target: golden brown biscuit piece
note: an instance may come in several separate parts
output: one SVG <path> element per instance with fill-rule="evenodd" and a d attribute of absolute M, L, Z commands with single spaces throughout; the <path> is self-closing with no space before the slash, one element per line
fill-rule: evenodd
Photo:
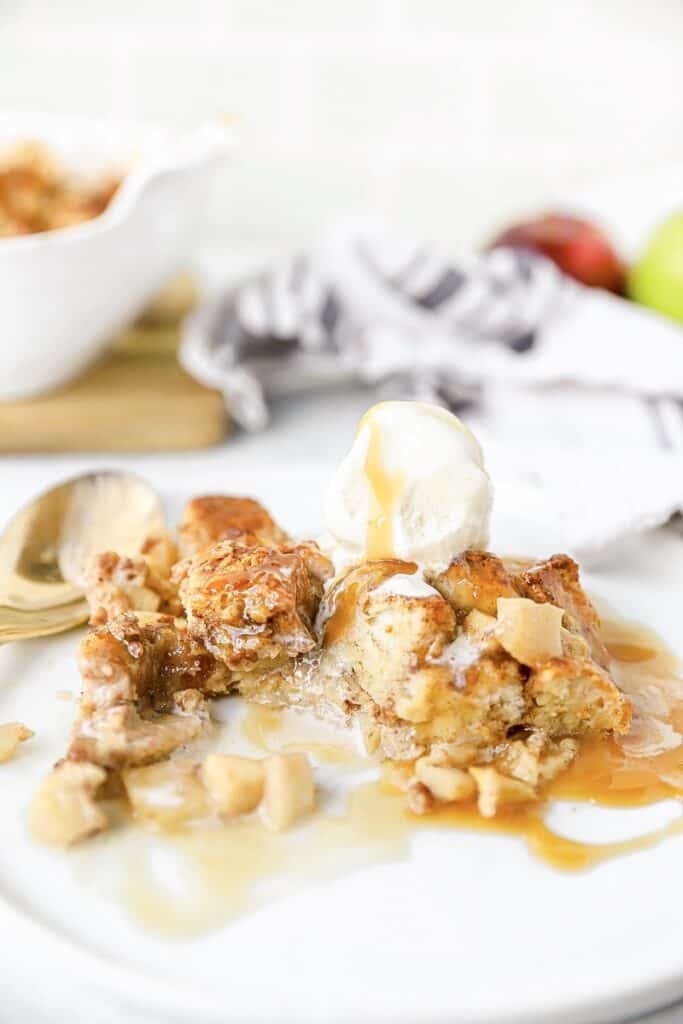
<path fill-rule="evenodd" d="M 583 637 L 589 645 L 593 657 L 604 667 L 608 662 L 607 652 L 599 636 L 600 620 L 596 610 L 582 588 L 577 563 L 567 555 L 558 554 L 517 574 L 515 584 L 520 595 L 539 603 L 551 603 L 563 609 L 565 613 L 564 626 L 570 631 Z"/>
<path fill-rule="evenodd" d="M 160 758 L 199 735 L 207 726 L 208 714 L 204 696 L 226 692 L 233 685 L 229 672 L 170 617 L 161 617 L 154 623 L 142 624 L 134 613 L 127 613 L 88 633 L 81 644 L 79 661 L 83 682 L 80 716 L 68 754 L 70 759 L 88 761 L 109 768 L 144 763 Z"/>
<path fill-rule="evenodd" d="M 323 632 L 327 658 L 347 667 L 363 696 L 362 711 L 375 717 L 379 743 L 387 757 L 415 757 L 437 743 L 463 743 L 473 739 L 477 747 L 501 740 L 510 726 L 520 721 L 524 708 L 523 684 L 525 671 L 500 649 L 490 655 L 463 633 L 458 634 L 456 616 L 451 605 L 438 593 L 419 597 L 391 591 L 391 575 L 412 573 L 416 568 L 409 563 L 389 561 L 365 564 L 351 571 L 328 598 L 331 612 Z"/>
<path fill-rule="evenodd" d="M 437 592 L 428 597 L 410 597 L 391 589 L 392 576 L 414 575 L 416 565 L 398 560 L 383 560 L 363 564 L 355 568 L 339 581 L 326 598 L 321 628 L 324 645 L 348 664 L 352 664 L 362 686 L 377 704 L 395 703 L 408 696 L 408 690 L 400 687 L 409 681 L 414 683 L 424 670 L 427 676 L 441 671 L 437 661 L 455 635 L 456 621 L 452 610 Z"/>
<path fill-rule="evenodd" d="M 146 557 L 131 558 L 119 555 L 114 552 L 104 552 L 94 559 L 87 574 L 86 585 L 86 596 L 90 610 L 90 624 L 101 625 L 128 611 L 160 612 L 164 614 L 178 615 L 181 611 L 176 588 L 167 575 L 162 575 L 153 568 Z"/>
<path fill-rule="evenodd" d="M 313 543 L 274 548 L 228 539 L 202 551 L 177 567 L 180 597 L 186 612 L 190 634 L 233 671 L 269 670 L 299 655 L 311 652 L 317 645 L 313 625 L 323 589 L 323 582 L 332 573 L 332 566 Z"/>
<path fill-rule="evenodd" d="M 591 658 L 581 634 L 565 631 L 555 622 L 556 644 L 562 656 L 544 655 L 531 667 L 502 646 L 501 623 L 496 614 L 501 593 L 518 596 L 516 584 L 499 559 L 485 553 L 468 552 L 432 583 L 438 587 L 432 595 L 410 596 L 410 589 L 392 584 L 392 576 L 415 573 L 415 565 L 393 561 L 369 563 L 352 570 L 326 596 L 321 671 L 334 671 L 335 664 L 344 666 L 356 686 L 348 691 L 364 719 L 374 723 L 366 732 L 387 758 L 406 760 L 421 756 L 420 764 L 435 786 L 416 775 L 409 784 L 409 805 L 422 814 L 452 791 L 471 792 L 471 785 L 454 786 L 461 777 L 453 772 L 495 764 L 497 770 L 480 775 L 497 798 L 487 801 L 487 814 L 523 793 L 528 800 L 575 757 L 578 737 L 590 733 L 625 732 L 630 720 L 631 704 L 601 667 Z M 574 624 L 579 613 L 590 623 L 591 607 L 572 571 L 563 561 L 551 568 L 551 581 L 561 580 L 560 571 L 566 572 L 563 590 L 554 585 L 552 598 L 564 600 L 571 610 L 567 620 Z M 533 608 L 531 597 L 521 603 Z"/>
<path fill-rule="evenodd" d="M 250 542 L 275 546 L 287 543 L 289 539 L 259 502 L 251 498 L 215 495 L 194 498 L 186 505 L 178 532 L 180 554 L 182 558 L 187 558 L 220 541 L 238 539 L 243 535 L 251 535 Z"/>
<path fill-rule="evenodd" d="M 525 705 L 524 687 L 526 676 L 525 668 L 504 652 L 493 656 L 483 655 L 464 671 L 464 684 L 452 704 L 454 716 L 448 735 L 440 737 L 450 742 L 466 740 L 480 747 L 491 747 L 504 740 L 510 728 L 520 723 L 524 719 Z"/>
<path fill-rule="evenodd" d="M 632 707 L 630 700 L 620 691 L 605 671 L 591 659 L 561 657 L 551 659 L 532 673 L 527 686 L 529 709 L 526 719 L 530 724 L 544 730 L 548 736 L 556 738 L 586 735 L 591 732 L 603 733 L 612 732 L 623 734 L 627 732 L 631 721 Z"/>
<path fill-rule="evenodd" d="M 143 710 L 148 707 L 160 711 L 171 705 L 173 695 L 180 690 L 195 689 L 207 694 L 225 693 L 231 686 L 230 674 L 209 652 L 189 636 L 186 628 L 170 617 L 160 616 L 155 623 L 142 623 L 134 613 L 125 613 L 104 626 L 90 631 L 80 643 L 79 664 L 83 682 L 81 709 L 84 714 L 125 702 L 133 703 Z"/>
<path fill-rule="evenodd" d="M 144 718 L 132 704 L 118 705 L 98 711 L 86 720 L 82 720 L 69 748 L 68 760 L 84 761 L 104 768 L 118 770 L 128 767 L 151 763 L 165 758 L 178 748 L 194 741 L 206 731 L 209 725 L 208 707 L 198 690 L 183 690 L 174 696 L 174 710 L 160 714 L 148 712 Z"/>
<path fill-rule="evenodd" d="M 502 560 L 487 552 L 468 550 L 455 559 L 444 572 L 428 575 L 429 582 L 435 587 L 457 612 L 468 612 L 475 610 L 492 616 L 496 615 L 498 597 L 518 597 L 512 576 L 508 572 Z"/>

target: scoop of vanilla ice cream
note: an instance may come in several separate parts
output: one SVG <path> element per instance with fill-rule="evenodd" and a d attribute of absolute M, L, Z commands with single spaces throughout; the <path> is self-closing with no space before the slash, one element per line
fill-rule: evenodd
<path fill-rule="evenodd" d="M 392 401 L 375 405 L 363 416 L 352 448 L 340 464 L 328 488 L 324 499 L 325 544 L 338 572 L 362 561 L 393 557 L 416 562 L 424 568 L 437 571 L 447 566 L 454 557 L 469 548 L 487 547 L 493 488 L 484 467 L 482 451 L 476 439 L 452 413 L 429 403 Z"/>

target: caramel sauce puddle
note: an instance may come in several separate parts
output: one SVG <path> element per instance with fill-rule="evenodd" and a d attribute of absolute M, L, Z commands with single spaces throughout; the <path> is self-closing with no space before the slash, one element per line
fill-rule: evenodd
<path fill-rule="evenodd" d="M 386 794 L 376 782 L 360 786 L 350 793 L 345 813 L 338 815 L 318 812 L 299 827 L 278 835 L 268 832 L 257 818 L 251 817 L 223 827 L 165 831 L 152 838 L 152 846 L 130 853 L 124 864 L 120 895 L 129 918 L 146 930 L 168 938 L 185 939 L 215 930 L 232 920 L 265 905 L 312 880 L 335 879 L 372 865 L 409 859 L 414 827 L 405 811 L 403 796 Z M 166 884 L 163 869 L 170 856 L 173 870 Z"/>
<path fill-rule="evenodd" d="M 147 930 L 169 937 L 184 938 L 210 931 L 312 879 L 336 878 L 371 865 L 409 859 L 412 840 L 421 830 L 465 830 L 517 837 L 524 841 L 531 853 L 558 870 L 576 872 L 592 868 L 612 858 L 653 847 L 667 837 L 683 833 L 683 812 L 664 827 L 618 842 L 584 843 L 554 832 L 542 818 L 548 802 L 509 809 L 490 819 L 481 818 L 474 803 L 447 806 L 421 818 L 410 813 L 394 781 L 401 768 L 391 766 L 379 781 L 365 783 L 350 792 L 343 815 L 321 810 L 290 832 L 273 836 L 254 816 L 225 826 L 177 830 L 149 837 L 152 848 L 132 853 L 125 863 L 122 899 L 129 916 Z M 574 762 L 545 792 L 549 799 L 624 808 L 644 807 L 669 798 L 683 800 L 683 745 L 645 756 L 614 740 L 584 740 Z M 657 686 L 671 698 L 664 726 L 683 731 L 683 684 L 675 657 L 648 630 L 611 620 L 603 625 L 603 638 L 613 659 L 612 669 L 622 686 L 633 696 L 642 690 L 655 697 Z M 281 711 L 253 704 L 245 713 L 243 734 L 253 747 L 265 753 L 285 749 L 307 751 L 318 764 L 364 767 L 370 763 L 341 744 L 283 737 Z M 182 896 L 176 896 L 160 877 L 153 858 L 172 860 L 174 876 L 182 875 L 185 884 Z"/>

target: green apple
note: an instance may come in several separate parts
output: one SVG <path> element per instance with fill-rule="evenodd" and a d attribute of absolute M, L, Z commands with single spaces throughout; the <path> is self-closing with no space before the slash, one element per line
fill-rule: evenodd
<path fill-rule="evenodd" d="M 628 276 L 627 291 L 631 298 L 644 305 L 650 307 L 683 323 L 683 211 L 671 216 L 660 225 L 650 239 L 642 257 L 632 268 Z"/>

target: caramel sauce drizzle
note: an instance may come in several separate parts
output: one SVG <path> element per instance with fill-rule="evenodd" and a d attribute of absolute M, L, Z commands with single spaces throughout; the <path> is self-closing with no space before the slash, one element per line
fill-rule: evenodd
<path fill-rule="evenodd" d="M 328 646 L 341 639 L 351 626 L 357 610 L 362 591 L 378 586 L 393 575 L 402 574 L 413 575 L 417 570 L 417 563 L 407 562 L 392 558 L 370 563 L 364 563 L 349 572 L 336 586 L 327 598 L 331 611 L 324 627 L 324 642 Z"/>
<path fill-rule="evenodd" d="M 370 561 L 394 557 L 394 538 L 393 519 L 404 483 L 403 473 L 389 471 L 383 459 L 381 431 L 373 417 L 361 422 L 369 431 L 369 442 L 364 465 L 364 471 L 372 493 L 366 536 L 366 557 Z"/>
<path fill-rule="evenodd" d="M 447 807 L 428 816 L 424 823 L 430 827 L 466 829 L 519 837 L 525 840 L 530 852 L 549 865 L 559 870 L 572 872 L 586 870 L 615 857 L 653 847 L 667 837 L 683 833 L 683 813 L 667 826 L 623 841 L 604 843 L 586 843 L 573 840 L 554 832 L 547 826 L 535 805 L 525 808 L 500 812 L 492 819 L 483 819 L 473 804 Z"/>
<path fill-rule="evenodd" d="M 327 645 L 331 645 L 337 642 L 349 629 L 356 613 L 358 602 L 358 592 L 363 582 L 359 577 L 351 580 L 342 580 L 329 599 L 332 609 L 331 613 L 325 624 L 324 631 L 324 640 Z"/>
<path fill-rule="evenodd" d="M 669 798 L 683 799 L 683 681 L 677 659 L 652 632 L 642 627 L 614 620 L 605 620 L 600 634 L 612 659 L 611 671 L 617 683 L 633 699 L 634 717 L 629 736 L 618 738 L 592 738 L 584 740 L 575 761 L 549 787 L 548 796 L 560 799 L 590 802 L 610 807 L 641 807 Z M 660 749 L 662 729 L 669 739 L 668 749 Z"/>

